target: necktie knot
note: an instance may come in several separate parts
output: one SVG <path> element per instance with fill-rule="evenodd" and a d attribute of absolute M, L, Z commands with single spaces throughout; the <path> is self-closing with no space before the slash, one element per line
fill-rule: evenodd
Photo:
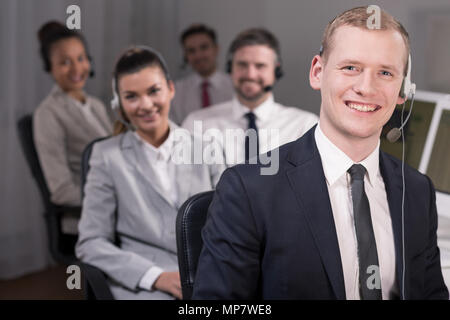
<path fill-rule="evenodd" d="M 363 180 L 366 172 L 366 170 L 364 166 L 360 164 L 354 164 L 349 168 L 347 172 L 350 174 L 352 181 L 357 180 Z"/>
<path fill-rule="evenodd" d="M 201 85 L 202 87 L 202 89 L 207 89 L 209 85 L 209 83 L 206 79 L 205 81 L 203 81 Z"/>

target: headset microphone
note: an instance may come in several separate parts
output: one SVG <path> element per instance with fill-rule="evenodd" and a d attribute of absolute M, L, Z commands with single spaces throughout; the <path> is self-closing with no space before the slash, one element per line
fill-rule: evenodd
<path fill-rule="evenodd" d="M 409 120 L 413 107 L 416 85 L 411 82 L 411 55 L 409 55 L 408 60 L 408 68 L 406 77 L 403 81 L 400 96 L 406 99 L 403 105 L 403 110 L 405 106 L 406 101 L 411 95 L 412 97 L 409 113 L 407 117 L 404 122 L 402 118 L 402 123 L 400 127 L 391 129 L 386 136 L 387 140 L 392 143 L 396 142 L 400 137 L 402 133 L 403 128 Z"/>
<path fill-rule="evenodd" d="M 397 141 L 400 138 L 401 134 L 401 128 L 392 128 L 388 133 L 386 137 L 387 138 L 389 142 L 393 143 Z"/>
<path fill-rule="evenodd" d="M 402 125 L 398 128 L 395 128 L 397 127 L 391 129 L 386 136 L 387 140 L 392 143 L 396 142 L 400 137 L 402 135 L 402 131 L 404 127 L 407 123 L 408 122 L 412 112 L 414 100 L 414 93 L 413 93 L 409 112 L 405 121 L 402 121 Z M 403 107 L 402 114 L 404 109 L 405 102 L 403 106 Z"/>

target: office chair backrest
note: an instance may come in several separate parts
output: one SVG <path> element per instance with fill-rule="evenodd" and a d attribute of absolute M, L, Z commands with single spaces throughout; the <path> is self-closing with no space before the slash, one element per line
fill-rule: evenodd
<path fill-rule="evenodd" d="M 93 147 L 95 143 L 106 139 L 110 137 L 108 136 L 104 137 L 101 137 L 96 139 L 92 141 L 87 145 L 83 151 L 82 155 L 81 170 L 81 190 L 82 200 L 84 197 L 84 188 L 89 170 L 90 168 L 89 162 Z"/>
<path fill-rule="evenodd" d="M 61 218 L 65 212 L 80 212 L 80 207 L 71 207 L 55 205 L 51 200 L 50 192 L 45 179 L 34 143 L 33 132 L 33 119 L 31 114 L 22 117 L 17 124 L 20 142 L 28 165 L 31 171 L 32 175 L 38 186 L 45 209 L 44 216 L 47 228 L 49 250 L 54 260 L 61 264 L 70 264 L 76 261 L 74 250 L 74 246 L 78 235 L 66 234 L 62 231 Z"/>
<path fill-rule="evenodd" d="M 104 272 L 96 267 L 82 262 L 78 263 L 80 265 L 84 275 L 85 292 L 85 296 L 86 300 L 113 300 L 114 298 L 111 292 L 107 283 L 107 278 Z M 81 190 L 82 198 L 84 198 L 84 187 L 87 180 L 87 176 L 90 168 L 89 162 L 93 147 L 95 143 L 103 140 L 109 137 L 104 137 L 98 138 L 90 142 L 85 148 L 82 154 L 81 171 Z"/>
<path fill-rule="evenodd" d="M 19 120 L 17 125 L 18 129 L 20 142 L 27 162 L 33 176 L 35 180 L 38 185 L 41 196 L 45 206 L 47 208 L 52 205 L 50 201 L 50 192 L 48 187 L 42 170 L 34 143 L 33 132 L 33 124 L 32 115 L 29 114 L 24 116 Z"/>
<path fill-rule="evenodd" d="M 191 299 L 194 282 L 197 268 L 198 260 L 203 244 L 201 235 L 201 231 L 206 221 L 208 209 L 214 195 L 214 191 L 209 191 L 194 195 L 185 202 L 178 211 L 176 222 L 177 251 L 179 268 L 183 299 L 187 300 Z"/>

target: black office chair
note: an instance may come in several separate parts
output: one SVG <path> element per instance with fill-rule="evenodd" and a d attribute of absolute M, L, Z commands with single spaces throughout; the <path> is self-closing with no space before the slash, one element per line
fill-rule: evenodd
<path fill-rule="evenodd" d="M 81 207 L 73 207 L 57 205 L 51 202 L 50 193 L 42 171 L 34 143 L 32 121 L 32 115 L 25 115 L 17 122 L 18 131 L 21 144 L 27 162 L 33 177 L 37 184 L 44 204 L 45 210 L 44 215 L 46 223 L 49 241 L 50 252 L 54 260 L 61 264 L 73 264 L 76 260 L 74 249 L 77 239 L 77 235 L 63 233 L 61 221 L 65 213 L 76 214 L 80 215 Z"/>
<path fill-rule="evenodd" d="M 79 261 L 79 265 L 83 274 L 84 290 L 86 300 L 114 300 L 114 298 L 107 283 L 106 279 L 106 275 L 98 268 L 86 263 L 80 262 Z"/>
<path fill-rule="evenodd" d="M 198 260 L 203 244 L 201 236 L 201 231 L 206 221 L 208 209 L 214 195 L 214 191 L 209 191 L 194 195 L 186 201 L 184 203 L 179 210 L 177 215 L 176 224 L 177 252 L 179 268 L 183 299 L 187 301 L 191 299 L 196 272 L 197 268 Z"/>
<path fill-rule="evenodd" d="M 94 266 L 82 262 L 78 262 L 83 273 L 84 277 L 85 298 L 88 300 L 113 300 L 114 298 L 111 292 L 107 283 L 107 277 L 105 273 L 98 268 Z M 81 176 L 81 189 L 83 199 L 84 197 L 84 187 L 90 167 L 89 162 L 93 147 L 95 143 L 107 138 L 109 137 L 101 137 L 90 142 L 85 148 L 82 155 Z"/>
<path fill-rule="evenodd" d="M 87 145 L 83 151 L 82 155 L 81 172 L 81 190 L 82 198 L 84 198 L 84 188 L 89 170 L 90 168 L 89 162 L 93 147 L 95 143 L 106 139 L 110 137 L 108 136 L 104 137 L 101 137 L 96 139 L 92 141 Z"/>

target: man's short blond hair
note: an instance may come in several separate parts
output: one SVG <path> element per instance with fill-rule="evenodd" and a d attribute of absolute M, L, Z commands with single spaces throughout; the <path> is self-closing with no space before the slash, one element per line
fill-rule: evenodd
<path fill-rule="evenodd" d="M 333 34 L 340 26 L 351 26 L 361 28 L 367 28 L 369 31 L 368 24 L 368 20 L 372 15 L 374 13 L 367 13 L 368 6 L 359 7 L 353 8 L 342 13 L 329 22 L 323 34 L 321 46 L 320 54 L 324 59 L 326 61 L 333 46 Z M 394 30 L 400 33 L 404 41 L 406 49 L 406 58 L 404 72 L 405 77 L 406 75 L 408 67 L 408 58 L 410 50 L 409 36 L 408 33 L 401 23 L 395 19 L 392 15 L 383 10 L 380 10 L 380 19 L 379 30 Z"/>

